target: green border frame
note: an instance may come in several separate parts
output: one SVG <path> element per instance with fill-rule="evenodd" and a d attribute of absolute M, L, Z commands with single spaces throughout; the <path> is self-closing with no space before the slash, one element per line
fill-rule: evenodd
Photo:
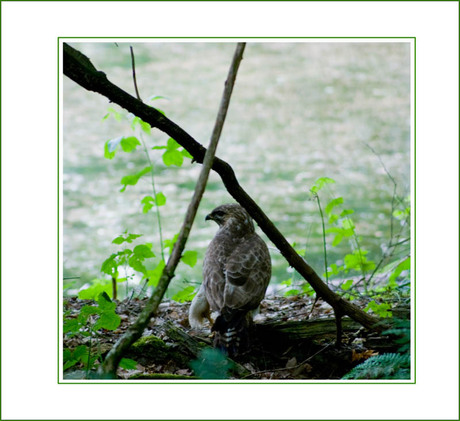
<path fill-rule="evenodd" d="M 57 384 L 63 385 L 72 384 L 87 385 L 91 384 L 132 385 L 179 385 L 207 385 L 211 384 L 234 385 L 303 385 L 307 384 L 316 385 L 361 385 L 365 384 L 370 385 L 382 384 L 391 385 L 416 385 L 416 379 L 416 241 L 416 40 L 416 36 L 366 37 L 362 36 L 350 37 L 248 37 L 241 36 L 231 37 L 206 37 L 202 36 L 186 37 L 117 37 L 113 36 L 91 37 L 62 36 L 57 38 L 57 57 L 58 61 L 57 80 L 57 114 L 58 118 L 57 127 L 57 177 L 58 181 L 57 188 L 58 219 L 57 224 L 57 243 L 58 247 L 57 276 L 58 285 L 57 292 L 57 339 L 58 343 L 57 368 Z M 413 202 L 411 206 L 414 215 L 413 232 L 411 243 L 413 254 L 413 260 L 411 280 L 411 286 L 413 290 L 413 303 L 411 300 L 411 308 L 413 305 L 413 371 L 414 375 L 412 381 L 348 381 L 299 381 L 295 380 L 275 381 L 234 381 L 230 380 L 212 381 L 189 380 L 185 381 L 177 380 L 156 380 L 134 381 L 125 380 L 99 381 L 95 380 L 69 381 L 60 381 L 61 362 L 60 335 L 60 324 L 62 315 L 61 306 L 60 275 L 60 216 L 60 152 L 60 77 L 62 69 L 60 65 L 61 47 L 61 41 L 74 39 L 83 40 L 121 40 L 125 39 L 134 40 L 161 40 L 169 39 L 182 40 L 194 39 L 199 40 L 267 40 L 310 40 L 320 39 L 337 40 L 353 40 L 357 39 L 368 40 L 390 39 L 399 40 L 413 40 L 413 63 L 411 63 L 413 70 L 413 102 L 411 109 L 411 117 L 413 117 L 413 167 L 410 172 L 413 176 L 413 185 L 411 185 L 411 194 L 413 194 Z"/>

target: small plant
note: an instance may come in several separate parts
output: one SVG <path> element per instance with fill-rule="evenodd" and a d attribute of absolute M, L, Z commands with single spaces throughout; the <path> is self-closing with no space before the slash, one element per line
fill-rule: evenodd
<path fill-rule="evenodd" d="M 96 363 L 102 362 L 102 351 L 98 339 L 101 330 L 115 330 L 119 327 L 121 320 L 120 316 L 116 312 L 116 305 L 110 298 L 107 293 L 103 292 L 98 297 L 96 301 L 98 305 L 86 305 L 81 308 L 76 318 L 70 318 L 68 314 L 64 315 L 63 333 L 68 337 L 80 336 L 88 339 L 89 345 L 80 345 L 74 349 L 64 348 L 63 353 L 64 371 L 78 365 L 85 369 L 85 377 L 89 379 L 91 370 L 93 370 Z M 132 360 L 128 359 L 124 359 L 120 365 L 123 368 L 132 368 L 136 363 Z M 94 345 L 93 340 L 96 342 Z"/>
<path fill-rule="evenodd" d="M 401 345 L 396 353 L 386 353 L 381 355 L 373 356 L 355 367 L 342 378 L 345 379 L 410 379 L 410 320 L 394 319 L 392 327 L 382 332 L 383 335 L 389 335 L 395 337 L 394 342 Z"/>
<path fill-rule="evenodd" d="M 134 248 L 125 248 L 110 255 L 103 263 L 100 271 L 110 277 L 110 281 L 97 280 L 94 285 L 81 292 L 86 297 L 94 296 L 91 291 L 98 292 L 105 291 L 115 299 L 117 298 L 117 285 L 122 282 L 126 282 L 126 297 L 128 294 L 129 282 L 136 274 L 140 274 L 141 282 L 145 282 L 138 294 L 142 294 L 147 286 L 156 286 L 164 268 L 166 260 L 165 251 L 171 251 L 177 238 L 163 239 L 161 216 L 161 208 L 167 204 L 167 198 L 164 193 L 158 190 L 155 181 L 155 167 L 151 158 L 149 150 L 162 152 L 161 158 L 165 166 L 182 166 L 185 159 L 192 159 L 191 155 L 172 138 L 167 139 L 165 145 L 158 145 L 148 148 L 146 138 L 152 141 L 151 126 L 139 118 L 129 113 L 125 115 L 110 107 L 103 120 L 111 117 L 120 122 L 127 121 L 134 134 L 126 136 L 119 136 L 104 142 L 104 157 L 110 160 L 114 159 L 120 150 L 125 153 L 133 153 L 142 148 L 147 165 L 133 173 L 123 176 L 120 181 L 121 186 L 120 193 L 125 192 L 128 187 L 134 186 L 142 179 L 149 176 L 152 193 L 141 198 L 140 202 L 142 213 L 147 214 L 154 211 L 158 229 L 158 240 L 155 252 L 152 243 L 137 244 Z M 115 238 L 111 243 L 119 245 L 126 243 L 130 244 L 143 234 L 131 234 L 126 231 L 121 235 Z M 186 264 L 192 267 L 197 263 L 197 252 L 190 250 L 184 253 L 181 260 Z M 190 287 L 182 294 L 175 294 L 179 300 L 186 300 L 190 295 Z M 145 264 L 146 259 L 152 259 L 158 256 L 156 263 Z M 165 98 L 161 96 L 151 96 L 150 102 Z M 123 267 L 124 271 L 123 276 L 120 276 L 120 271 Z M 111 292 L 109 287 L 111 282 Z"/>
<path fill-rule="evenodd" d="M 229 372 L 235 364 L 225 356 L 220 350 L 212 348 L 204 348 L 199 354 L 196 360 L 191 361 L 190 365 L 197 377 L 204 379 L 226 379 L 230 377 Z"/>

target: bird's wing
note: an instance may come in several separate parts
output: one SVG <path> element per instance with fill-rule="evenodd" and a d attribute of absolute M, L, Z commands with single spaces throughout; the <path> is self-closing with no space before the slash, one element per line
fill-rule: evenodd
<path fill-rule="evenodd" d="M 212 310 L 220 310 L 224 304 L 224 295 L 225 279 L 222 262 L 225 262 L 226 251 L 223 243 L 220 242 L 215 239 L 210 244 L 207 250 L 203 263 L 203 284 L 207 299 Z"/>
<path fill-rule="evenodd" d="M 248 238 L 240 243 L 230 255 L 224 267 L 225 278 L 224 301 L 224 306 L 234 309 L 252 309 L 257 308 L 263 298 L 271 276 L 271 261 L 267 246 L 259 236 L 255 233 Z"/>

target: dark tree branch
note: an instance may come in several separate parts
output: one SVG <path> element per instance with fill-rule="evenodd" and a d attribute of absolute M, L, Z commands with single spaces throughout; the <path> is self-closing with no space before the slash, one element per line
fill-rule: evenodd
<path fill-rule="evenodd" d="M 347 315 L 369 329 L 380 330 L 379 319 L 368 314 L 352 303 L 344 299 L 332 291 L 328 287 L 315 272 L 294 249 L 257 204 L 245 191 L 240 185 L 231 166 L 223 160 L 215 157 L 211 168 L 219 174 L 227 190 L 234 199 L 243 206 L 292 267 L 296 269 L 310 284 L 317 294 L 342 315 Z M 109 81 L 104 73 L 96 69 L 87 57 L 67 44 L 64 44 L 64 74 L 86 89 L 103 95 L 151 125 L 166 133 L 174 139 L 190 153 L 198 163 L 202 163 L 205 155 L 206 149 L 181 128 L 154 108 L 147 106 Z"/>

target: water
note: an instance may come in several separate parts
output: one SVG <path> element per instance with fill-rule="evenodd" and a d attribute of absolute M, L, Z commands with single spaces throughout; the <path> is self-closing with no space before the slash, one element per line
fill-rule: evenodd
<path fill-rule="evenodd" d="M 398 195 L 410 195 L 410 47 L 408 43 L 336 43 L 303 42 L 299 43 L 248 43 L 241 65 L 217 155 L 232 165 L 241 184 L 263 209 L 289 241 L 307 250 L 306 260 L 320 273 L 324 272 L 321 221 L 316 203 L 310 199 L 308 191 L 318 177 L 330 177 L 337 181 L 320 194 L 323 205 L 334 196 L 344 196 L 345 207 L 355 209 L 353 217 L 361 246 L 370 251 L 368 257 L 379 260 L 383 244 L 389 241 L 393 185 L 376 155 L 367 146 L 375 150 L 396 182 Z M 111 241 L 124 230 L 144 235 L 140 240 L 153 243 L 156 254 L 160 256 L 158 230 L 154 212 L 143 214 L 140 200 L 146 195 L 152 195 L 150 177 L 145 177 L 122 193 L 120 179 L 141 169 L 148 164 L 141 148 L 130 154 L 119 152 L 113 160 L 104 159 L 104 143 L 109 139 L 133 134 L 127 121 L 118 122 L 112 117 L 102 121 L 109 107 L 123 111 L 98 94 L 89 92 L 64 77 L 63 138 L 64 275 L 80 278 L 72 286 L 77 287 L 101 275 L 99 266 L 110 254 L 119 250 Z M 155 94 L 167 97 L 152 103 L 205 146 L 209 141 L 228 68 L 234 49 L 234 43 L 153 43 L 134 44 L 138 85 L 144 101 Z M 182 168 L 165 167 L 161 159 L 161 151 L 152 151 L 149 147 L 165 144 L 167 136 L 154 129 L 150 137 L 144 137 L 154 163 L 156 189 L 167 196 L 167 204 L 161 210 L 163 236 L 169 239 L 178 231 L 200 169 L 199 165 L 186 161 Z M 216 174 L 211 174 L 210 180 L 186 249 L 198 251 L 198 265 L 193 269 L 181 264 L 177 272 L 175 289 L 184 282 L 201 283 L 201 264 L 205 249 L 217 227 L 203 219 L 218 204 L 232 201 Z M 103 70 L 111 81 L 130 93 L 134 93 L 129 45 L 121 43 L 69 43 L 89 57 L 99 70 Z M 272 283 L 291 277 L 284 260 L 270 244 L 274 267 Z M 339 260 L 351 249 L 346 240 L 338 247 L 327 246 L 329 263 Z"/>

